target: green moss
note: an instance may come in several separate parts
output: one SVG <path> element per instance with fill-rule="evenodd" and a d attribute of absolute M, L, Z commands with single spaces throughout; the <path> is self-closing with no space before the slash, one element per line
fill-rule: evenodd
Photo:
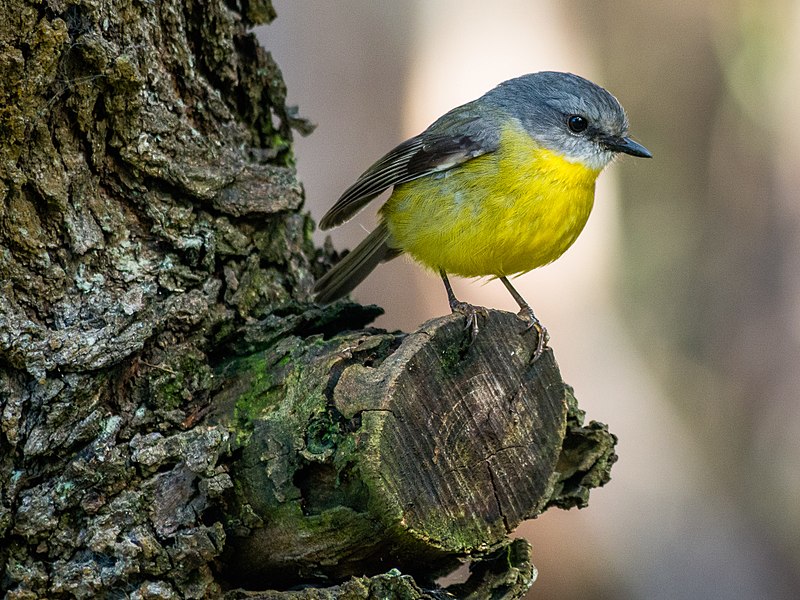
<path fill-rule="evenodd" d="M 450 345 L 440 354 L 440 360 L 442 368 L 445 373 L 451 373 L 456 370 L 460 369 L 463 364 L 463 352 L 460 346 Z"/>
<path fill-rule="evenodd" d="M 270 410 L 278 407 L 283 397 L 283 386 L 276 383 L 272 374 L 265 363 L 262 353 L 240 359 L 237 363 L 237 367 L 247 372 L 247 385 L 243 388 L 239 387 L 240 392 L 237 396 L 234 408 L 234 423 L 237 442 L 243 444 L 252 432 L 254 420 Z"/>
<path fill-rule="evenodd" d="M 150 402 L 156 408 L 169 410 L 182 407 L 187 401 L 191 400 L 198 391 L 207 389 L 211 386 L 213 375 L 207 363 L 205 355 L 197 349 L 183 348 L 173 348 L 172 352 L 153 363 L 147 362 L 152 366 L 149 376 Z"/>
<path fill-rule="evenodd" d="M 358 443 L 358 437 L 352 434 L 340 437 L 337 441 L 337 451 L 333 458 L 333 464 L 338 471 L 343 471 L 349 468 L 350 464 L 353 460 L 353 457 L 359 452 Z"/>
<path fill-rule="evenodd" d="M 269 147 L 280 153 L 284 153 L 284 159 L 283 166 L 292 166 L 288 159 L 291 155 L 291 139 L 288 139 L 278 133 L 274 133 L 269 140 Z"/>
<path fill-rule="evenodd" d="M 306 430 L 306 450 L 313 454 L 324 454 L 336 448 L 344 437 L 342 430 L 342 418 L 340 414 L 338 416 L 330 410 L 327 411 L 312 418 Z"/>
<path fill-rule="evenodd" d="M 218 380 L 226 385 L 217 398 L 217 402 L 229 402 L 233 412 L 232 428 L 238 443 L 243 444 L 247 442 L 256 422 L 277 419 L 284 423 L 295 422 L 303 424 L 324 408 L 325 399 L 320 388 L 324 381 L 313 368 L 309 368 L 302 354 L 314 350 L 315 344 L 304 347 L 298 338 L 290 336 L 282 339 L 270 349 L 227 361 L 217 370 Z M 331 424 L 325 422 L 323 417 L 318 424 L 314 445 L 320 447 L 331 442 L 330 436 Z M 299 430 L 305 429 L 304 424 Z"/>

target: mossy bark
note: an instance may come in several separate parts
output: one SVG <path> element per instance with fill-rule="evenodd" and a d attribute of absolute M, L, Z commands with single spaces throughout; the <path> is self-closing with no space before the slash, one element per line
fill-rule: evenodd
<path fill-rule="evenodd" d="M 95 598 L 123 592 L 134 597 L 205 597 L 220 594 L 220 584 L 210 565 L 225 547 L 224 522 L 206 512 L 232 483 L 220 455 L 227 447 L 227 431 L 201 422 L 208 409 L 217 340 L 246 323 L 281 311 L 289 318 L 311 282 L 315 251 L 309 241 L 310 220 L 298 211 L 303 197 L 291 165 L 291 126 L 280 71 L 247 30 L 272 16 L 270 2 L 249 2 L 237 12 L 224 2 L 36 2 L 4 0 L 0 25 L 0 344 L 0 590 L 11 598 Z"/>
<path fill-rule="evenodd" d="M 614 440 L 602 427 L 586 428 L 550 356 L 529 366 L 529 339 L 514 332 L 516 317 L 493 313 L 475 347 L 464 347 L 456 319 L 443 319 L 410 336 L 362 329 L 380 311 L 347 303 L 322 308 L 311 305 L 308 290 L 332 256 L 313 247 L 291 156 L 292 128 L 309 129 L 285 107 L 285 91 L 279 69 L 248 31 L 275 16 L 269 1 L 227 3 L 96 1 L 34 2 L 4 0 L 0 30 L 0 521 L 0 591 L 10 598 L 193 598 L 238 597 L 423 598 L 438 595 L 395 573 L 307 592 L 263 592 L 270 587 L 388 571 L 396 563 L 425 579 L 455 559 L 485 557 L 484 568 L 457 593 L 519 598 L 534 574 L 526 544 L 504 539 L 513 525 L 550 505 L 585 504 L 588 488 L 606 481 Z M 481 420 L 451 399 L 472 400 L 465 388 L 480 396 Z M 425 476 L 426 461 L 438 467 L 438 478 L 418 485 L 406 475 Z M 492 356 L 498 350 L 519 352 L 505 362 Z M 427 572 L 413 556 L 431 560 Z"/>
<path fill-rule="evenodd" d="M 562 381 L 551 351 L 531 363 L 537 336 L 514 314 L 491 311 L 474 343 L 459 314 L 433 319 L 411 334 L 359 330 L 329 338 L 287 336 L 263 352 L 229 359 L 220 369 L 219 380 L 225 383 L 213 400 L 214 412 L 209 421 L 226 425 L 237 459 L 230 469 L 237 486 L 227 513 L 231 518 L 225 560 L 227 576 L 257 588 L 259 580 L 288 585 L 304 581 L 339 581 L 350 576 L 379 573 L 391 565 L 428 583 L 464 560 L 480 559 L 509 547 L 508 536 L 522 520 L 535 517 L 549 506 L 586 506 L 589 489 L 606 483 L 614 457 L 614 437 L 599 423 L 585 427 L 570 388 Z"/>

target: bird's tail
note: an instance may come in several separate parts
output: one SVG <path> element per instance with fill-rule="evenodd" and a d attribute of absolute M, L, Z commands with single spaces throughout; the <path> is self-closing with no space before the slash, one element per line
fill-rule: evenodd
<path fill-rule="evenodd" d="M 314 290 L 317 302 L 326 304 L 344 296 L 355 288 L 378 264 L 392 259 L 401 254 L 401 250 L 393 249 L 388 245 L 389 233 L 385 223 L 381 222 L 357 247 L 348 254 L 320 279 L 316 282 Z"/>

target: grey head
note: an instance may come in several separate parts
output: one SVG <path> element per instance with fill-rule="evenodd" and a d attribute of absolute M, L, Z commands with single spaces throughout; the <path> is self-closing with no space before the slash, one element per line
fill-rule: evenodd
<path fill-rule="evenodd" d="M 529 134 L 543 146 L 563 156 L 573 162 L 580 162 L 592 168 L 601 169 L 607 165 L 617 153 L 624 153 L 634 156 L 648 158 L 652 156 L 648 150 L 628 137 L 628 121 L 624 110 L 616 98 L 605 89 L 577 75 L 558 72 L 538 72 L 505 81 L 484 95 L 481 100 L 492 104 L 518 120 Z"/>

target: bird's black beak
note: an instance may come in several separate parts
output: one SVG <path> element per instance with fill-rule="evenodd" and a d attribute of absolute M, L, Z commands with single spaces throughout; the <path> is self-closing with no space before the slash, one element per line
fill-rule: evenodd
<path fill-rule="evenodd" d="M 652 158 L 652 154 L 642 145 L 634 141 L 628 137 L 607 137 L 600 142 L 605 148 L 614 152 L 619 152 L 628 154 L 637 157 L 648 158 Z"/>

